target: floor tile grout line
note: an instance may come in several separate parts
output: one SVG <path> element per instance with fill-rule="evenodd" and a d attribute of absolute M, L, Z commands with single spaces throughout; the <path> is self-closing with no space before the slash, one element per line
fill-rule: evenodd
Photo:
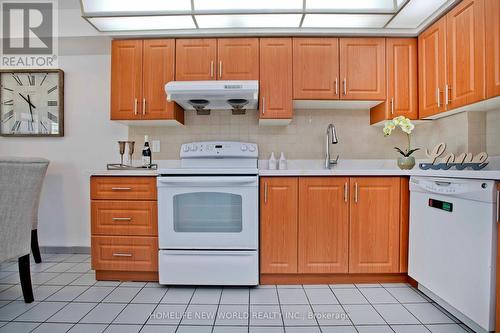
<path fill-rule="evenodd" d="M 212 325 L 211 332 L 212 333 L 214 333 L 213 332 L 217 319 L 219 308 L 221 304 L 220 303 L 222 299 L 222 295 L 224 291 L 225 288 L 223 286 L 221 289 L 221 292 L 219 296 L 219 300 L 217 306 L 216 312 L 215 313 L 215 317 Z"/>
<path fill-rule="evenodd" d="M 309 296 L 308 296 L 306 291 L 303 284 L 302 286 L 301 284 L 302 289 L 301 289 L 305 295 L 306 298 L 308 302 L 308 304 L 314 319 L 317 324 L 318 329 L 322 332 L 322 330 L 319 324 L 319 322 L 315 314 L 315 312 L 310 301 Z"/>
<path fill-rule="evenodd" d="M 190 298 L 188 302 L 184 308 L 184 310 L 183 314 L 181 318 L 177 324 L 175 331 L 175 333 L 178 331 L 179 327 L 184 319 L 185 315 L 194 296 L 198 287 L 194 287 L 193 289 L 194 289 Z"/>
<path fill-rule="evenodd" d="M 285 327 L 284 320 L 282 313 L 282 308 L 280 299 L 279 290 L 277 285 L 274 286 L 274 287 L 277 297 L 278 302 L 278 306 L 280 313 L 281 322 L 282 322 L 283 331 L 285 331 Z"/>
<path fill-rule="evenodd" d="M 349 321 L 352 325 L 350 326 L 353 326 L 356 332 L 359 332 L 347 311 L 344 306 L 345 305 L 341 303 L 340 300 L 335 293 L 333 288 L 329 285 L 328 286 L 329 288 L 334 295 L 334 296 L 336 299 L 349 320 Z"/>
<path fill-rule="evenodd" d="M 151 311 L 150 315 L 146 321 L 142 326 L 139 331 L 139 333 L 142 331 L 151 317 L 152 316 L 153 316 L 156 310 L 161 303 L 161 301 L 166 294 L 170 288 L 171 287 L 166 287 L 166 290 L 163 295 L 156 304 L 155 308 Z M 147 282 L 141 290 L 141 291 L 145 288 L 147 288 Z M 137 295 L 133 298 L 137 297 Z M 137 304 L 139 303 L 135 303 L 133 304 Z M 161 289 L 163 289 L 162 287 Z"/>

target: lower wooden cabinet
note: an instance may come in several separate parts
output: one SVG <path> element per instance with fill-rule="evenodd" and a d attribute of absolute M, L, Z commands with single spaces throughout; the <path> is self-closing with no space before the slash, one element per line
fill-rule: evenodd
<path fill-rule="evenodd" d="M 408 178 L 402 177 L 261 177 L 260 235 L 261 283 L 323 283 L 344 281 L 352 275 L 362 276 L 351 281 L 368 282 L 371 274 L 385 274 L 384 281 L 398 281 L 406 278 L 408 238 L 408 199 L 409 195 Z"/>

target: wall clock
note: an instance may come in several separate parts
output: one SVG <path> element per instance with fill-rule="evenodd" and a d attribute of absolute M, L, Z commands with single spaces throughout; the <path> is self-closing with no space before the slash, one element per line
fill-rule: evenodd
<path fill-rule="evenodd" d="M 33 70 L 28 69 L 24 70 L 0 70 L 0 136 L 64 136 L 64 72 L 58 69 L 52 70 Z"/>

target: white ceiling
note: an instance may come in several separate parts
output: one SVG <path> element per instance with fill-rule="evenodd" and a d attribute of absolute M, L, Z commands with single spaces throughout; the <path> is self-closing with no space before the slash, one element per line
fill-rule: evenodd
<path fill-rule="evenodd" d="M 82 16 L 99 31 L 111 35 L 170 35 L 174 36 L 225 35 L 326 35 L 332 34 L 341 35 L 388 35 L 415 36 L 459 0 L 140 0 L 81 0 Z"/>

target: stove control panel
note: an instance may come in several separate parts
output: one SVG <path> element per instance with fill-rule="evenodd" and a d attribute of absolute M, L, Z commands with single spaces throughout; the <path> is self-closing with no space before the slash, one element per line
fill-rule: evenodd
<path fill-rule="evenodd" d="M 245 142 L 227 141 L 204 141 L 202 142 L 194 142 L 182 144 L 180 154 L 181 159 L 192 158 L 252 158 L 256 159 L 258 156 L 258 149 L 257 144 Z"/>

